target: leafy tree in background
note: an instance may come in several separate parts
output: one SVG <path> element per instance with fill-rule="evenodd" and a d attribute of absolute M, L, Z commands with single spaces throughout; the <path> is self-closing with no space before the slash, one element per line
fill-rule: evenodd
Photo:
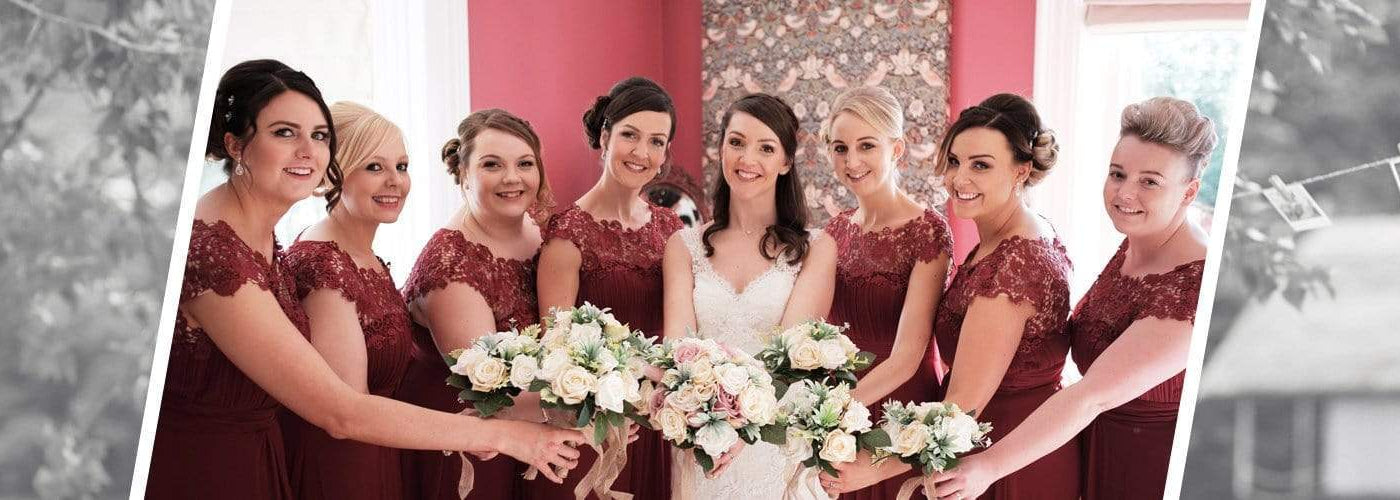
<path fill-rule="evenodd" d="M 154 337 L 159 316 L 212 9 L 213 0 L 151 0 L 77 1 L 0 0 L 0 207 L 0 498 L 89 498 L 126 496 L 134 461 Z"/>

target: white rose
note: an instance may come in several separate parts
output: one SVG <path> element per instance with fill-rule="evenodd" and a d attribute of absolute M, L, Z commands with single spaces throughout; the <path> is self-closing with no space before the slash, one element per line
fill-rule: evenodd
<path fill-rule="evenodd" d="M 847 359 L 846 351 L 838 339 L 834 338 L 819 341 L 822 368 L 832 370 L 839 368 L 846 363 Z"/>
<path fill-rule="evenodd" d="M 751 386 L 739 393 L 738 398 L 741 415 L 750 422 L 760 425 L 772 424 L 777 412 L 777 402 L 772 391 L 767 391 L 755 386 Z"/>
<path fill-rule="evenodd" d="M 727 363 L 715 368 L 715 373 L 721 386 L 730 394 L 739 394 L 750 385 L 750 376 L 749 372 L 745 367 Z"/>
<path fill-rule="evenodd" d="M 706 453 L 713 457 L 717 457 L 725 452 L 738 441 L 739 437 L 737 431 L 723 421 L 715 421 L 699 429 L 696 433 L 695 441 L 696 445 L 702 447 Z"/>
<path fill-rule="evenodd" d="M 567 329 L 572 322 L 572 311 L 565 309 L 556 309 L 554 313 L 554 323 L 556 327 Z"/>
<path fill-rule="evenodd" d="M 562 371 L 552 383 L 551 388 L 555 394 L 567 404 L 577 404 L 581 402 L 596 388 L 597 378 L 586 370 L 577 366 L 570 366 Z"/>
<path fill-rule="evenodd" d="M 502 335 L 501 339 L 497 344 L 497 350 L 502 353 L 508 356 L 519 353 L 525 345 L 526 339 L 516 335 L 508 333 Z"/>
<path fill-rule="evenodd" d="M 771 374 L 767 373 L 762 367 L 751 365 L 744 366 L 752 381 L 758 385 L 771 386 L 772 382 Z"/>
<path fill-rule="evenodd" d="M 472 372 L 468 377 L 472 382 L 472 389 L 481 392 L 489 392 L 504 386 L 510 377 L 507 367 L 500 359 L 489 357 L 477 363 Z"/>
<path fill-rule="evenodd" d="M 716 382 L 716 374 L 712 364 L 707 360 L 701 359 L 691 363 L 689 369 L 690 377 L 693 383 L 702 384 L 712 384 Z"/>
<path fill-rule="evenodd" d="M 482 360 L 488 357 L 488 353 L 483 349 L 474 347 L 460 352 L 455 363 L 450 369 L 451 372 L 461 375 L 468 376 L 474 371 L 476 365 Z"/>
<path fill-rule="evenodd" d="M 822 459 L 832 462 L 851 462 L 855 460 L 856 452 L 856 440 L 853 435 L 835 430 L 827 434 L 824 441 L 822 449 L 819 455 Z"/>
<path fill-rule="evenodd" d="M 594 341 L 602 341 L 602 330 L 595 323 L 587 323 L 585 324 L 572 324 L 570 328 L 569 337 L 570 344 L 577 344 Z"/>
<path fill-rule="evenodd" d="M 973 439 L 979 428 L 977 421 L 972 417 L 964 413 L 959 413 L 942 419 L 938 430 L 939 438 L 948 444 L 948 451 L 955 453 L 964 453 L 974 448 Z"/>
<path fill-rule="evenodd" d="M 664 387 L 673 388 L 680 383 L 681 374 L 679 370 L 673 368 L 668 370 L 662 375 L 661 383 Z"/>
<path fill-rule="evenodd" d="M 931 433 L 931 431 L 928 426 L 917 422 L 906 425 L 902 428 L 894 435 L 891 450 L 895 453 L 905 457 L 912 456 L 921 452 L 925 448 Z"/>
<path fill-rule="evenodd" d="M 812 393 L 810 381 L 803 379 L 791 385 L 780 401 L 778 406 L 791 408 L 794 414 L 805 414 L 811 411 L 818 399 L 816 395 Z"/>
<path fill-rule="evenodd" d="M 623 400 L 637 405 L 640 400 L 641 402 L 640 384 L 639 380 L 632 371 L 624 369 L 618 373 L 623 383 Z"/>
<path fill-rule="evenodd" d="M 859 352 L 859 348 L 852 342 L 848 336 L 844 335 L 838 335 L 836 338 L 846 352 L 848 356 L 857 354 Z"/>
<path fill-rule="evenodd" d="M 535 378 L 537 370 L 539 370 L 538 361 L 535 357 L 522 355 L 515 357 L 512 361 L 512 367 L 510 376 L 511 382 L 514 386 L 526 391 Z"/>
<path fill-rule="evenodd" d="M 799 462 L 804 461 L 810 458 L 812 454 L 812 447 L 811 443 L 803 433 L 795 428 L 790 427 L 786 429 L 786 441 L 782 449 L 783 453 L 794 460 Z"/>
<path fill-rule="evenodd" d="M 817 342 L 809 338 L 801 338 L 789 348 L 788 355 L 792 368 L 802 370 L 812 370 L 821 367 L 822 363 L 822 357 L 821 350 Z"/>
<path fill-rule="evenodd" d="M 595 401 L 598 408 L 620 413 L 624 410 L 623 405 L 625 393 L 624 382 L 619 372 L 611 372 L 599 379 L 598 378 L 596 396 Z"/>
<path fill-rule="evenodd" d="M 841 427 L 851 434 L 864 432 L 870 429 L 872 425 L 870 418 L 870 411 L 858 402 L 853 400 L 847 406 L 846 411 L 841 420 Z"/>
<path fill-rule="evenodd" d="M 628 337 L 631 333 L 630 329 L 627 327 L 614 321 L 615 322 L 605 323 L 603 331 L 608 340 L 616 342 Z"/>
<path fill-rule="evenodd" d="M 555 350 L 549 352 L 545 357 L 540 368 L 536 374 L 538 378 L 548 381 L 554 381 L 563 370 L 572 365 L 567 352 L 560 350 Z"/>
<path fill-rule="evenodd" d="M 619 364 L 616 358 L 611 351 L 604 349 L 599 352 L 596 360 L 598 368 L 597 372 L 601 374 L 613 371 Z"/>
<path fill-rule="evenodd" d="M 676 442 L 682 441 L 686 436 L 686 417 L 679 411 L 670 407 L 664 407 L 655 414 L 654 421 L 662 432 L 664 438 Z"/>

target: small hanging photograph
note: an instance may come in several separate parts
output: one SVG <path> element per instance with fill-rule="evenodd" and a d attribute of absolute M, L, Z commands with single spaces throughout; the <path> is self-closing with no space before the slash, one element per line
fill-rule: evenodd
<path fill-rule="evenodd" d="M 1295 232 L 1317 229 L 1331 225 L 1330 219 L 1303 185 L 1299 183 L 1293 183 L 1280 187 L 1272 187 L 1263 191 L 1263 195 Z"/>

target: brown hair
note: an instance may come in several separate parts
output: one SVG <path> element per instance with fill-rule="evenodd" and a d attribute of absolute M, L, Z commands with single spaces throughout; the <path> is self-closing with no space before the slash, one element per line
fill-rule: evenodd
<path fill-rule="evenodd" d="M 941 156 L 935 165 L 935 174 L 941 176 L 947 172 L 949 150 L 955 137 L 966 130 L 974 128 L 988 128 L 998 131 L 1007 139 L 1016 162 L 1022 163 L 1029 162 L 1032 167 L 1025 184 L 1030 187 L 1041 181 L 1056 164 L 1059 147 L 1052 131 L 1044 129 L 1040 118 L 1033 104 L 1024 98 L 1014 94 L 1003 93 L 989 97 L 977 105 L 964 110 L 948 130 L 939 146 Z"/>
<path fill-rule="evenodd" d="M 1122 112 L 1120 137 L 1131 135 L 1144 141 L 1165 146 L 1184 155 L 1191 170 L 1191 178 L 1200 178 L 1217 143 L 1217 137 L 1212 120 L 1199 112 L 1195 105 L 1187 101 L 1170 97 L 1154 97 L 1142 102 L 1127 105 Z"/>
<path fill-rule="evenodd" d="M 607 95 L 598 96 L 593 104 L 582 116 L 587 144 L 593 149 L 600 149 L 603 131 L 608 130 L 617 122 L 637 112 L 650 111 L 667 113 L 671 119 L 671 124 L 667 139 L 668 144 L 675 136 L 676 114 L 672 99 L 666 91 L 652 80 L 643 77 L 635 76 L 623 80 L 614 85 Z"/>
<path fill-rule="evenodd" d="M 442 148 L 441 157 L 457 186 L 462 184 L 462 166 L 470 156 L 474 148 L 474 140 L 487 129 L 497 130 L 519 138 L 530 147 L 536 158 L 536 164 L 540 173 L 540 182 L 536 197 L 536 204 L 531 210 L 532 216 L 539 220 L 553 207 L 553 199 L 546 175 L 545 166 L 541 152 L 541 141 L 529 122 L 505 110 L 494 108 L 473 112 L 460 122 L 457 131 L 458 136 L 447 141 Z"/>

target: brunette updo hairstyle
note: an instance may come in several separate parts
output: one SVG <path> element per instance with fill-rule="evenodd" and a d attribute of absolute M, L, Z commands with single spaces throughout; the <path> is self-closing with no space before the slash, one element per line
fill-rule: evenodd
<path fill-rule="evenodd" d="M 761 254 L 770 261 L 784 256 L 790 265 L 795 265 L 804 259 L 808 250 L 807 212 L 803 188 L 798 171 L 794 165 L 787 173 L 779 176 L 776 182 L 777 221 L 768 227 L 759 244 Z M 779 139 L 789 165 L 794 164 L 797 147 L 797 136 L 800 125 L 791 107 L 777 97 L 760 92 L 742 97 L 729 106 L 722 118 L 720 131 L 722 141 L 734 113 L 743 113 L 754 117 L 771 129 Z M 730 223 L 729 204 L 731 192 L 729 186 L 721 173 L 718 177 L 712 206 L 714 214 L 712 224 L 703 231 L 702 240 L 707 256 L 712 256 L 715 250 L 709 240 L 713 234 L 728 227 Z M 769 245 L 782 249 L 779 255 L 770 255 Z"/>
<path fill-rule="evenodd" d="M 999 132 L 1008 140 L 1015 162 L 1020 163 L 1030 162 L 1032 168 L 1025 182 L 1025 186 L 1033 186 L 1042 180 L 1056 164 L 1059 148 L 1052 131 L 1045 129 L 1033 104 L 1022 97 L 1014 94 L 1004 93 L 989 97 L 977 105 L 963 110 L 945 135 L 939 147 L 941 155 L 935 166 L 935 175 L 944 175 L 947 170 L 951 144 L 957 135 L 971 128 L 989 128 Z"/>
<path fill-rule="evenodd" d="M 648 111 L 667 113 L 671 119 L 667 142 L 674 138 L 676 123 L 676 113 L 672 99 L 666 91 L 652 80 L 643 77 L 635 76 L 621 81 L 614 85 L 607 95 L 598 96 L 592 106 L 584 112 L 582 119 L 587 142 L 592 149 L 600 149 L 603 134 L 619 121 L 637 112 Z"/>
<path fill-rule="evenodd" d="M 1162 145 L 1185 156 L 1193 180 L 1201 176 L 1217 143 L 1217 137 L 1212 120 L 1199 112 L 1195 105 L 1187 101 L 1170 97 L 1155 97 L 1142 102 L 1128 105 L 1122 112 L 1120 137 L 1132 135 L 1146 142 Z"/>
<path fill-rule="evenodd" d="M 447 170 L 458 186 L 462 185 L 464 165 L 468 162 L 475 145 L 474 141 L 481 133 L 489 129 L 504 132 L 522 140 L 532 149 L 540 176 L 540 182 L 536 197 L 536 203 L 530 214 L 538 220 L 547 215 L 553 204 L 552 192 L 547 179 L 545 165 L 541 153 L 541 140 L 529 122 L 505 110 L 493 108 L 473 112 L 460 122 L 457 128 L 457 136 L 448 140 L 441 149 L 441 157 Z"/>
<path fill-rule="evenodd" d="M 326 173 L 327 182 L 338 185 L 343 177 L 334 153 L 337 149 L 337 140 L 331 113 L 314 81 L 303 73 L 292 69 L 280 61 L 268 59 L 260 59 L 242 62 L 228 69 L 221 78 L 216 91 L 206 148 L 206 158 L 210 160 L 231 160 L 234 156 L 225 147 L 224 137 L 226 133 L 234 135 L 240 145 L 240 155 L 256 132 L 256 118 L 269 101 L 285 92 L 298 92 L 310 98 L 319 108 L 329 128 L 327 132 L 330 152 Z M 223 168 L 226 175 L 233 175 L 233 162 L 225 161 Z"/>

